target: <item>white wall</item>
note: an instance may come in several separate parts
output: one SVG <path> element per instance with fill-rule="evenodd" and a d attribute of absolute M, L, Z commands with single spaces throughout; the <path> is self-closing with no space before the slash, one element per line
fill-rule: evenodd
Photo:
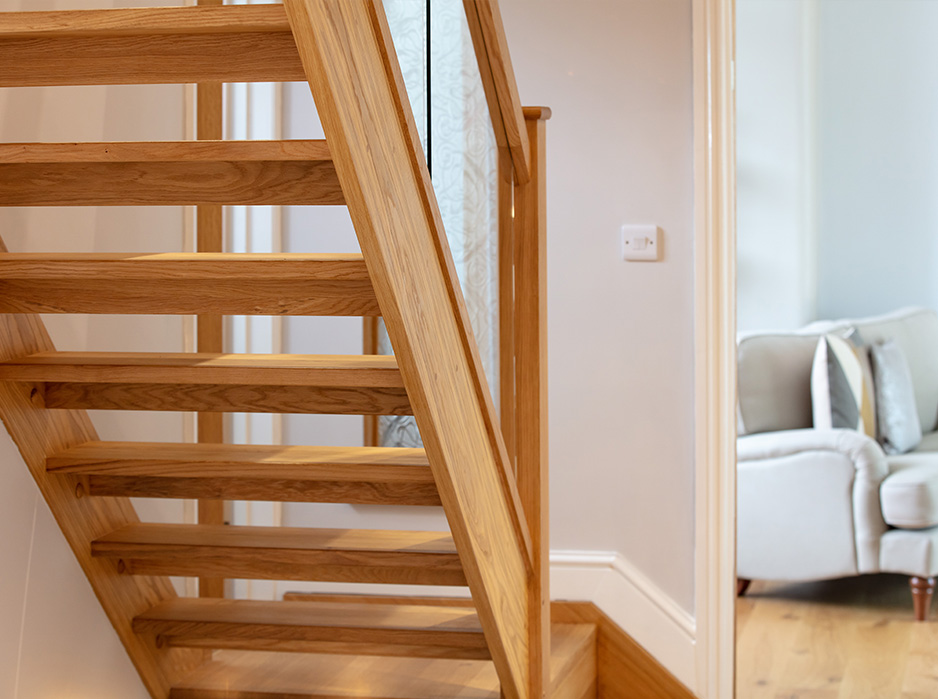
<path fill-rule="evenodd" d="M 0 434 L 0 563 L 0 697 L 22 699 L 68 696 L 101 699 L 144 699 L 146 692 L 13 444 L 3 429 Z M 0 141 L 34 141 L 166 140 L 184 138 L 183 87 L 145 87 L 22 89 L 0 91 Z M 183 250 L 183 211 L 176 207 L 141 209 L 118 208 L 0 209 L 0 229 L 10 251 L 136 252 Z M 174 317 L 46 316 L 47 327 L 60 350 L 182 351 L 183 347 L 183 320 Z M 184 433 L 182 415 L 170 413 L 122 414 L 97 413 L 92 417 L 103 439 L 182 441 Z M 107 6 L 106 1 L 2 0 L 0 10 L 72 9 L 87 6 Z M 185 507 L 181 501 L 138 501 L 138 510 L 145 519 L 182 522 Z M 124 6 L 162 4 L 149 1 L 113 3 Z"/>
<path fill-rule="evenodd" d="M 737 0 L 737 79 L 738 285 L 738 326 L 741 331 L 770 328 L 795 328 L 816 318 L 817 213 L 815 204 L 816 172 L 815 140 L 817 103 L 816 92 L 816 22 L 817 0 Z"/>
<path fill-rule="evenodd" d="M 547 130 L 551 505 L 552 549 L 616 551 L 686 611 L 694 610 L 693 241 L 693 188 L 691 6 L 690 0 L 594 0 L 585 4 L 560 0 L 503 0 L 501 6 L 523 103 L 553 108 Z M 618 230 L 623 223 L 656 223 L 664 232 L 664 260 L 655 264 L 622 262 Z"/>
<path fill-rule="evenodd" d="M 885 312 L 907 305 L 938 306 L 938 208 L 933 204 L 938 185 L 938 67 L 938 4 L 930 0 L 739 0 L 737 8 L 738 208 L 739 330 L 796 327 L 817 318 L 855 317 Z"/>
<path fill-rule="evenodd" d="M 853 0 L 849 3 L 822 0 L 820 19 L 819 221 L 821 230 L 818 266 L 818 312 L 820 317 L 847 317 L 884 312 L 912 303 L 938 308 L 938 57 L 938 4 L 931 0 Z"/>

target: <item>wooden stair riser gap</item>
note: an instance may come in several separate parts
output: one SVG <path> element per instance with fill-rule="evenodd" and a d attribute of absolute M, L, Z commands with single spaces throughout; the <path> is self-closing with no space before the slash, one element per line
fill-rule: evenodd
<path fill-rule="evenodd" d="M 439 506 L 441 502 L 434 483 L 419 484 L 369 481 L 353 482 L 323 482 L 269 478 L 176 478 L 168 477 L 87 475 L 87 494 L 94 496 L 108 496 L 162 498 L 335 503 L 362 505 Z"/>
<path fill-rule="evenodd" d="M 487 647 L 477 648 L 455 649 L 446 647 L 411 644 L 407 634 L 387 633 L 379 636 L 373 644 L 343 643 L 338 639 L 342 636 L 333 631 L 334 641 L 327 638 L 320 642 L 314 641 L 294 641 L 283 639 L 258 639 L 248 640 L 187 638 L 183 641 L 172 637 L 157 636 L 156 642 L 171 648 L 206 649 L 216 650 L 220 649 L 268 652 L 318 653 L 336 655 L 375 656 L 464 660 L 491 660 Z"/>
<path fill-rule="evenodd" d="M 434 473 L 506 698 L 528 697 L 527 579 L 531 571 L 530 541 L 497 422 L 455 272 L 416 131 L 381 4 L 358 0 L 336 4 L 322 0 L 286 0 L 285 5 L 351 214 Z"/>
<path fill-rule="evenodd" d="M 106 499 L 77 497 L 74 479 L 47 475 L 45 464 L 46 457 L 75 445 L 98 439 L 86 413 L 44 410 L 31 394 L 31 385 L 18 383 L 0 383 L 0 416 L 70 547 L 148 691 L 158 699 L 168 698 L 171 686 L 206 659 L 204 653 L 181 650 L 159 649 L 150 641 L 134 634 L 131 628 L 131 618 L 158 603 L 177 596 L 171 582 L 165 577 L 131 578 L 119 575 L 113 561 L 96 560 L 90 554 L 91 542 L 110 531 L 137 522 L 138 518 L 129 501 L 123 498 Z M 33 353 L 54 351 L 54 347 L 40 318 L 36 316 L 2 315 L 0 319 L 0 360 Z M 0 239 L 0 252 L 6 252 L 6 247 Z"/>
<path fill-rule="evenodd" d="M 38 385 L 45 405 L 49 409 L 118 410 L 205 412 L 230 412 L 357 415 L 411 415 L 412 411 L 406 390 L 394 388 L 320 388 L 304 386 L 260 385 L 150 384 L 146 383 L 116 384 L 69 382 L 50 382 Z"/>

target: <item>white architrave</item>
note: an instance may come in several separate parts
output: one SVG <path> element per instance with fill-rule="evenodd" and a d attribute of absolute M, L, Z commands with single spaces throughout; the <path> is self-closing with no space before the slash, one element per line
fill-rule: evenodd
<path fill-rule="evenodd" d="M 736 321 L 735 162 L 735 0 L 693 0 L 695 190 L 695 303 L 696 529 L 696 620 L 697 694 L 703 699 L 733 699 L 735 680 L 735 591 L 736 485 L 735 471 Z"/>

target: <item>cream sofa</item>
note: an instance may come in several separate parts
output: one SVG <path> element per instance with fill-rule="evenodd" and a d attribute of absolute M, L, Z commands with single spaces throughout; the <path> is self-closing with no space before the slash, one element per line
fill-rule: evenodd
<path fill-rule="evenodd" d="M 741 594 L 748 580 L 816 580 L 880 572 L 909 574 L 917 618 L 925 619 L 938 570 L 938 315 L 928 309 L 910 308 L 879 317 L 815 323 L 797 332 L 753 334 L 741 337 L 738 344 L 738 572 Z M 868 343 L 894 338 L 905 353 L 913 379 L 918 413 L 924 434 L 920 446 L 911 453 L 888 457 L 877 442 L 853 430 L 813 430 L 810 382 L 812 362 L 819 334 L 854 326 Z"/>

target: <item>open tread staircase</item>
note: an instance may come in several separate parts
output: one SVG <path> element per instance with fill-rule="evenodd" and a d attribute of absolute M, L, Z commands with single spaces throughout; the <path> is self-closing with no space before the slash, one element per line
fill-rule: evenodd
<path fill-rule="evenodd" d="M 481 365 L 380 3 L 373 0 L 285 0 L 284 4 L 223 6 L 210 0 L 206 6 L 0 13 L 0 87 L 274 81 L 309 81 L 327 140 L 0 144 L 0 206 L 198 206 L 200 220 L 220 220 L 221 205 L 348 205 L 363 254 L 99 253 L 8 253 L 0 240 L 0 414 L 153 699 L 416 699 L 445 697 L 586 699 L 596 695 L 596 631 L 591 625 L 549 625 L 546 571 L 546 478 L 541 421 L 546 424 L 544 394 L 518 378 L 518 388 L 536 408 L 527 419 L 521 398 L 498 419 Z M 221 315 L 383 316 L 396 356 L 278 355 L 56 351 L 37 313 Z M 86 410 L 246 412 L 417 416 L 426 449 L 107 442 L 98 439 Z M 534 247 L 517 243 L 516 305 L 533 304 L 534 321 L 519 315 L 514 333 L 542 353 L 543 290 L 537 292 L 543 260 L 543 123 L 550 111 L 522 112 L 494 0 L 465 0 L 507 181 L 507 202 L 518 201 L 517 226 L 534 232 Z M 336 503 L 444 507 L 451 532 L 141 523 L 129 497 Z M 428 598 L 324 596 L 310 602 L 177 597 L 168 576 L 196 576 L 215 589 L 222 578 L 469 587 L 472 600 L 438 602 Z M 513 363 L 543 372 L 543 356 L 518 353 Z M 506 445 L 503 431 L 517 437 L 517 458 Z"/>

